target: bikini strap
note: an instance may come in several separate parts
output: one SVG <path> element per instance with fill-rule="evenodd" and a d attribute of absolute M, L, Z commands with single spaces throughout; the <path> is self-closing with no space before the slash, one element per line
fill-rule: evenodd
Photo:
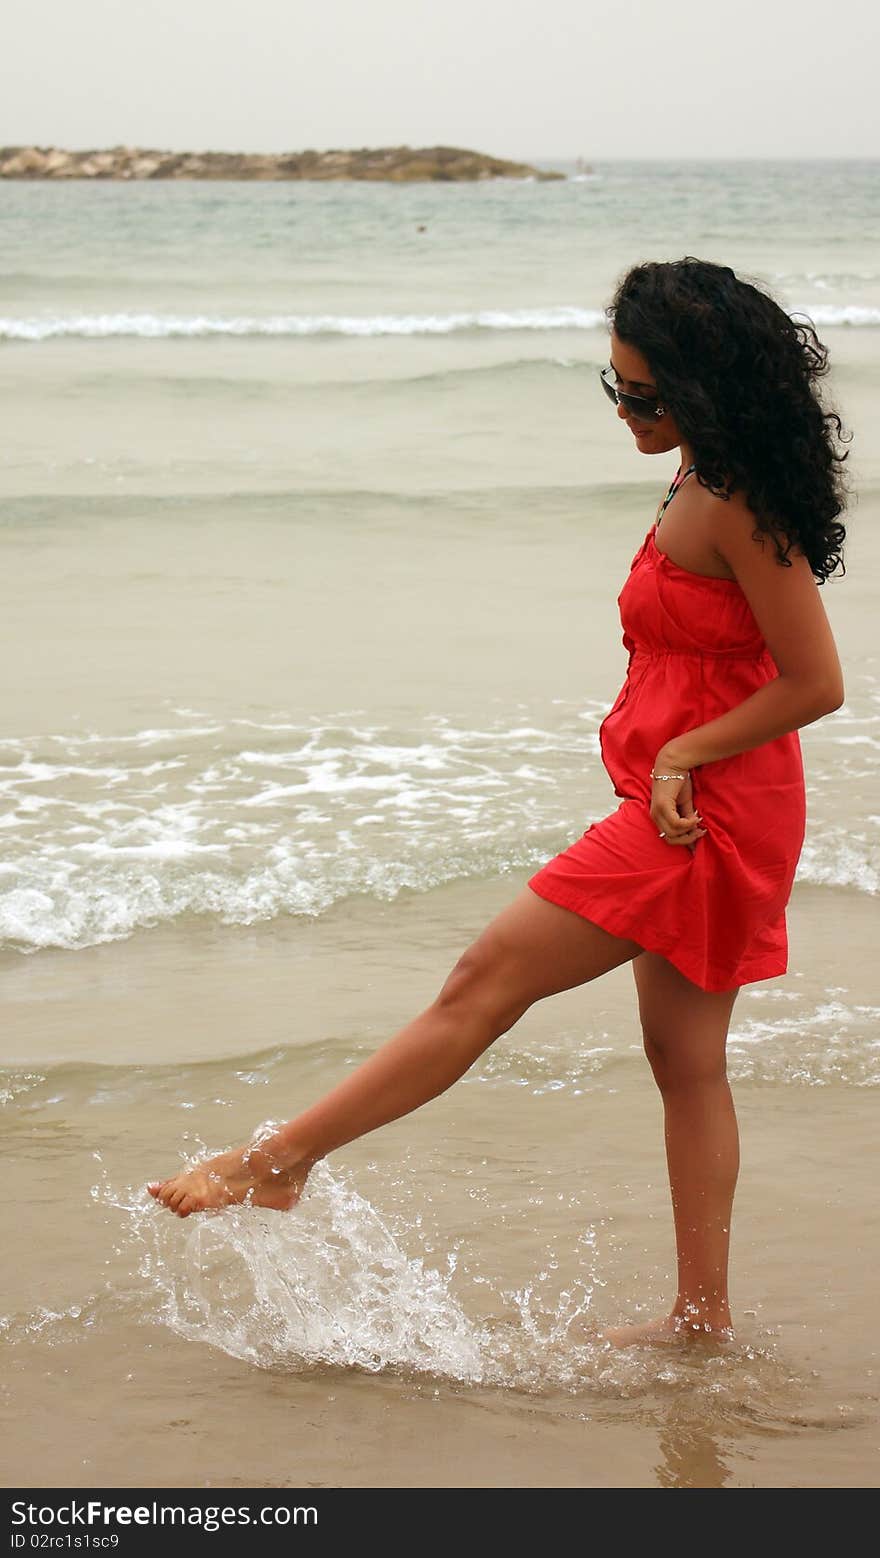
<path fill-rule="evenodd" d="M 655 522 L 655 528 L 659 525 L 667 507 L 678 489 L 692 472 L 696 471 L 696 464 L 691 464 L 683 473 L 680 465 L 664 499 Z"/>

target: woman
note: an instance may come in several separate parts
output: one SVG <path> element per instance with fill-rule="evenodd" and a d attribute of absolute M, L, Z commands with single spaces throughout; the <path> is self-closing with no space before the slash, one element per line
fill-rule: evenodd
<path fill-rule="evenodd" d="M 727 1270 L 732 1201 L 738 1169 L 738 1127 L 724 1066 L 728 1027 L 739 986 L 786 972 L 785 914 L 804 834 L 804 789 L 798 729 L 841 706 L 843 687 L 838 656 L 816 585 L 839 566 L 844 535 L 839 416 L 822 408 L 815 390 L 829 356 L 809 324 L 796 324 L 769 296 L 725 267 L 690 258 L 638 265 L 621 281 L 610 309 L 611 355 L 601 383 L 644 456 L 680 450 L 681 465 L 618 598 L 630 662 L 625 683 L 600 732 L 602 756 L 621 804 L 540 871 L 464 953 L 433 1003 L 319 1102 L 270 1135 L 148 1188 L 177 1216 L 241 1202 L 284 1210 L 295 1204 L 317 1159 L 440 1095 L 535 1002 L 632 962 L 647 1056 L 661 1092 L 678 1256 L 678 1292 L 669 1313 L 651 1324 L 605 1335 L 619 1345 L 686 1334 L 730 1335 Z"/>

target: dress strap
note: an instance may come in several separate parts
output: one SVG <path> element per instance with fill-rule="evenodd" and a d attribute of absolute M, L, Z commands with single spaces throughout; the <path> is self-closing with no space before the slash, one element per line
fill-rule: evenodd
<path fill-rule="evenodd" d="M 691 473 L 696 470 L 696 465 L 692 464 L 684 471 L 679 467 L 664 499 L 657 516 L 655 523 L 655 529 L 659 526 L 666 509 L 677 491 Z"/>

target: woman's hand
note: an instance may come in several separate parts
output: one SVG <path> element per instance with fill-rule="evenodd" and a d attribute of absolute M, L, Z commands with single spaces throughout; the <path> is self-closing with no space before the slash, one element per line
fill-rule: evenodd
<path fill-rule="evenodd" d="M 668 844 L 693 846 L 708 833 L 694 807 L 692 783 L 689 772 L 681 779 L 653 779 L 650 813 L 660 836 Z M 658 767 L 654 772 L 661 773 L 666 771 Z"/>

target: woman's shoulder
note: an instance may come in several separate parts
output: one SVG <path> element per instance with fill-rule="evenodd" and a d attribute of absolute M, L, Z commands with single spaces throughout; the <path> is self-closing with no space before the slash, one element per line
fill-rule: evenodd
<path fill-rule="evenodd" d="M 795 575 L 805 587 L 814 588 L 812 569 L 804 550 L 779 522 L 759 512 L 751 505 L 745 492 L 737 490 L 726 500 L 716 499 L 712 508 L 707 511 L 707 532 L 713 549 L 719 560 L 748 593 L 756 588 L 772 596 L 787 592 L 791 575 Z"/>
<path fill-rule="evenodd" d="M 692 480 L 685 483 L 663 516 L 659 531 L 659 549 L 678 566 L 699 576 L 734 580 L 735 573 L 726 559 L 719 539 L 729 526 L 755 528 L 741 513 L 743 498 L 728 498 Z"/>
<path fill-rule="evenodd" d="M 801 549 L 780 520 L 759 511 L 751 504 L 744 488 L 738 487 L 719 494 L 706 488 L 701 489 L 708 534 L 718 555 L 733 571 L 738 572 L 731 555 L 741 560 L 758 552 L 778 560 L 780 547 L 793 559 L 802 554 Z"/>

